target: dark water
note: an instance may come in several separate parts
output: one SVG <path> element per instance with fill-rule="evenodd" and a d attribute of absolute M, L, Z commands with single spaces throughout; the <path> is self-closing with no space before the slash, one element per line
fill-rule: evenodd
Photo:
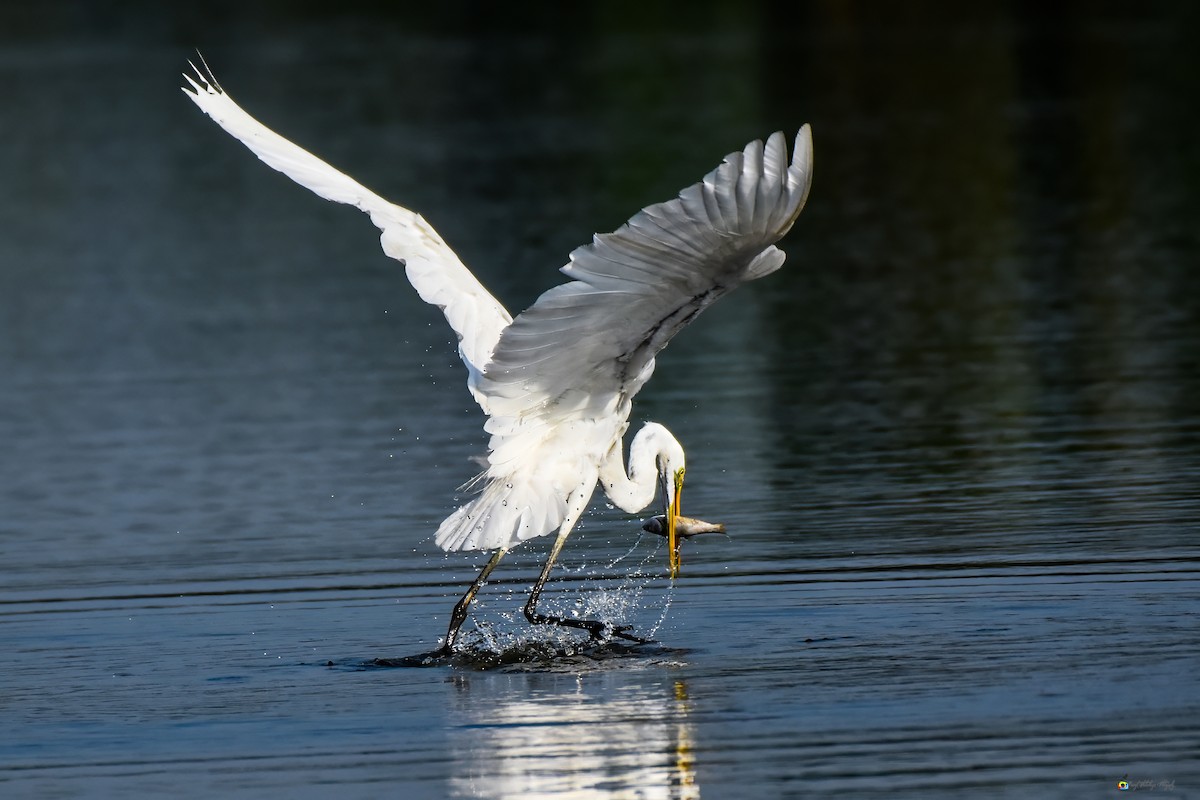
<path fill-rule="evenodd" d="M 1200 232 L 1200 49 L 1189 7 L 924 6 L 902 12 L 877 5 L 698 6 L 684 21 L 650 8 L 609 4 L 556 19 L 481 8 L 391 17 L 383 7 L 216 6 L 183 10 L 77 3 L 0 10 L 0 645 L 0 795 L 7 797 L 138 796 L 447 797 L 1117 797 L 1122 776 L 1150 796 L 1200 797 Z M 781 272 L 719 304 L 668 348 L 634 415 L 667 423 L 690 451 L 686 512 L 727 522 L 732 535 L 687 542 L 683 576 L 671 587 L 662 546 L 600 500 L 568 547 L 545 603 L 652 631 L 659 644 L 513 663 L 388 669 L 370 663 L 431 650 L 480 558 L 437 553 L 431 536 L 485 442 L 440 315 L 419 303 L 363 218 L 313 197 L 258 163 L 178 94 L 178 75 L 195 45 L 248 110 L 388 196 L 422 211 L 510 308 L 521 309 L 552 283 L 569 249 L 691 182 L 748 139 L 813 123 L 817 179 Z M 513 554 L 483 595 L 468 645 L 532 658 L 540 650 L 518 612 L 548 541 Z"/>

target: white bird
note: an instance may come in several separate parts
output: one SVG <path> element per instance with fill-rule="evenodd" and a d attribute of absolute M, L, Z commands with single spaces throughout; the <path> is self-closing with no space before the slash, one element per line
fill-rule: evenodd
<path fill-rule="evenodd" d="M 632 400 L 653 373 L 657 353 L 705 308 L 743 283 L 777 271 L 786 256 L 773 245 L 792 227 L 806 200 L 812 178 L 812 144 L 809 126 L 799 129 L 790 163 L 784 134 L 778 132 L 729 155 L 700 182 L 684 189 L 677 198 L 646 207 L 613 233 L 594 235 L 592 242 L 573 251 L 561 271 L 571 280 L 544 293 L 514 320 L 420 215 L 386 200 L 257 121 L 236 104 L 210 74 L 194 67 L 183 90 L 196 105 L 267 164 L 325 199 L 358 207 L 382 232 L 382 249 L 405 266 L 407 277 L 423 300 L 440 308 L 459 339 L 458 350 L 468 372 L 468 388 L 488 418 L 489 454 L 480 494 L 441 522 L 435 542 L 446 550 L 496 550 L 455 609 L 440 653 L 450 655 L 471 601 L 504 554 L 524 540 L 559 531 L 524 610 L 529 622 L 558 624 L 588 630 L 596 639 L 610 636 L 647 641 L 605 623 L 539 614 L 536 608 L 541 589 L 569 533 L 587 507 L 598 482 L 614 505 L 634 515 L 652 502 L 660 482 L 665 506 L 671 577 L 679 573 L 678 540 L 675 533 L 685 469 L 685 450 L 664 426 L 648 422 L 630 442 L 627 471 L 621 456 Z"/>

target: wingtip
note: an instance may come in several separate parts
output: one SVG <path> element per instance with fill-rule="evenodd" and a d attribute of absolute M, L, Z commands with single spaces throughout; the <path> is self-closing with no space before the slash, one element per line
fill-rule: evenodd
<path fill-rule="evenodd" d="M 791 166 L 789 170 L 789 186 L 793 186 L 799 189 L 801 196 L 799 207 L 803 207 L 811 187 L 813 172 L 813 145 L 810 125 L 806 123 L 800 129 L 797 134 Z"/>
<path fill-rule="evenodd" d="M 792 163 L 795 166 L 807 169 L 811 169 L 811 165 L 813 156 L 813 145 L 811 128 L 810 124 L 804 123 L 797 133 Z"/>
<path fill-rule="evenodd" d="M 197 66 L 194 60 L 188 59 L 187 63 L 194 74 L 190 74 L 186 71 L 181 75 L 190 84 L 194 91 L 190 91 L 187 87 L 181 87 L 184 91 L 197 96 L 202 92 L 209 94 L 225 94 L 224 90 L 216 79 L 211 69 L 204 58 L 198 48 L 195 55 L 201 66 Z"/>
<path fill-rule="evenodd" d="M 205 87 L 200 83 L 197 82 L 192 76 L 185 72 L 181 74 L 182 76 L 189 86 L 180 86 L 181 90 L 190 95 L 194 96 L 198 96 L 201 92 L 205 91 Z"/>

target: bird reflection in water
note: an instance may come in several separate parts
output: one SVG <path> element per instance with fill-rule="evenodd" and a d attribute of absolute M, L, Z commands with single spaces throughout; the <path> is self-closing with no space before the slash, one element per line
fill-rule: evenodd
<path fill-rule="evenodd" d="M 691 714 L 693 705 L 683 680 L 636 686 L 624 684 L 605 674 L 580 675 L 524 674 L 505 676 L 454 676 L 462 701 L 455 705 L 456 723 L 451 729 L 451 796 L 498 798 L 667 798 L 681 800 L 699 798 Z M 487 693 L 486 703 L 477 695 Z M 510 680 L 507 686 L 495 683 Z"/>

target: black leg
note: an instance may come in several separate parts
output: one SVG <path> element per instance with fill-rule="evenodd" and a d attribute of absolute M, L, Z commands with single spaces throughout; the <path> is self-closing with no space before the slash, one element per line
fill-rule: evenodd
<path fill-rule="evenodd" d="M 536 609 L 538 599 L 550 572 L 571 530 L 572 525 L 569 518 L 562 527 L 540 574 L 532 590 L 524 611 L 527 620 L 534 624 L 552 624 L 580 629 L 588 631 L 593 639 L 602 640 L 609 636 L 613 636 L 638 643 L 649 643 L 653 641 L 627 633 L 629 626 L 615 626 L 596 620 L 584 620 L 541 614 Z"/>
<path fill-rule="evenodd" d="M 442 647 L 439 652 L 444 656 L 452 655 L 454 645 L 459 629 L 468 616 L 468 607 L 476 595 L 507 550 L 503 548 L 495 553 L 484 566 L 466 593 L 454 607 L 449 627 Z"/>

